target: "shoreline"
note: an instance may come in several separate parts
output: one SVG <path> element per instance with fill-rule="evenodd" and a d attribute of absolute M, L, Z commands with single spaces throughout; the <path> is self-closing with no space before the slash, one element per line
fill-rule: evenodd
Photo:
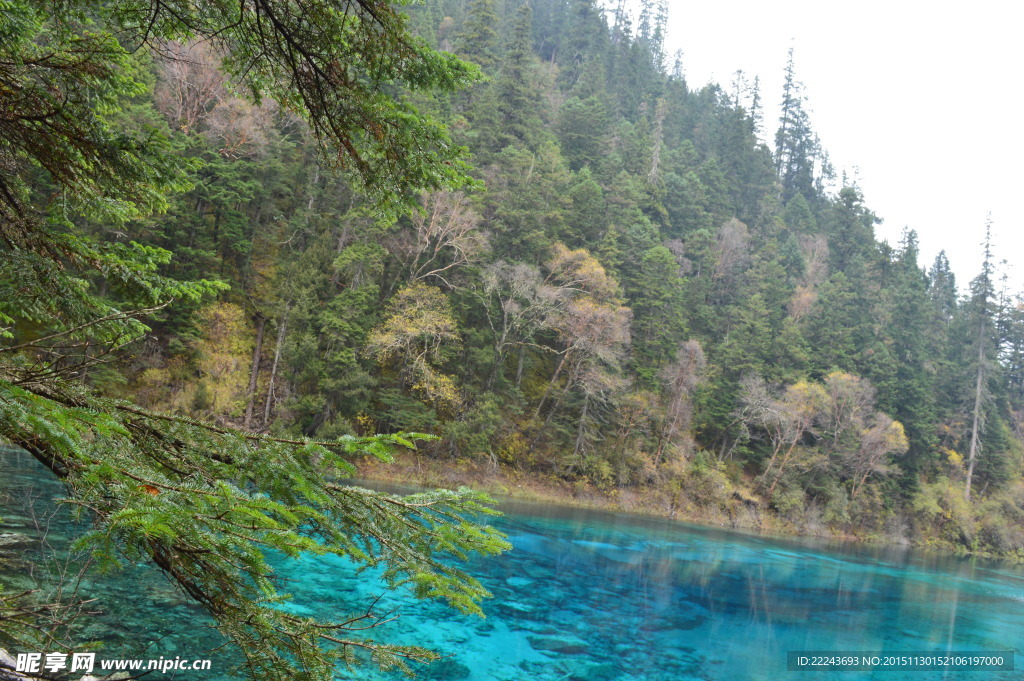
<path fill-rule="evenodd" d="M 600 489 L 585 481 L 571 481 L 465 459 L 439 460 L 406 451 L 393 453 L 394 461 L 389 464 L 369 455 L 355 461 L 357 477 L 370 481 L 438 488 L 454 488 L 465 486 L 491 495 L 517 501 L 551 503 L 578 508 L 626 513 L 683 522 L 710 528 L 732 529 L 767 536 L 806 538 L 871 545 L 911 548 L 961 557 L 974 557 L 1024 564 L 1024 556 L 978 550 L 940 540 L 909 536 L 892 537 L 887 535 L 837 531 L 820 522 L 804 519 L 802 523 L 787 520 L 748 494 L 735 492 L 725 501 L 726 507 L 701 505 L 657 487 Z M 9 443 L 0 441 L 0 449 L 17 450 Z"/>
<path fill-rule="evenodd" d="M 355 462 L 357 477 L 379 482 L 449 488 L 467 486 L 491 496 L 517 501 L 544 503 L 670 519 L 710 527 L 736 529 L 767 536 L 794 537 L 939 550 L 945 553 L 966 554 L 953 548 L 909 541 L 886 541 L 885 537 L 863 536 L 834 530 L 824 525 L 806 521 L 799 523 L 787 520 L 763 506 L 759 500 L 735 493 L 725 500 L 727 507 L 700 505 L 655 487 L 616 488 L 604 491 L 585 481 L 571 481 L 551 476 L 543 476 L 468 460 L 439 460 L 408 453 L 395 453 L 393 464 L 369 457 Z"/>
<path fill-rule="evenodd" d="M 583 481 L 570 481 L 550 476 L 542 476 L 468 460 L 437 460 L 407 452 L 395 453 L 394 462 L 386 463 L 371 457 L 355 462 L 358 477 L 370 481 L 426 487 L 455 488 L 465 486 L 490 495 L 516 501 L 551 503 L 578 508 L 626 513 L 667 519 L 712 528 L 732 529 L 767 536 L 817 539 L 856 544 L 912 548 L 955 556 L 1003 560 L 1018 564 L 1024 561 L 1016 556 L 971 550 L 965 547 L 934 540 L 837 531 L 821 523 L 789 521 L 770 509 L 763 508 L 758 500 L 735 493 L 728 499 L 726 508 L 702 506 L 655 487 L 603 490 Z"/>

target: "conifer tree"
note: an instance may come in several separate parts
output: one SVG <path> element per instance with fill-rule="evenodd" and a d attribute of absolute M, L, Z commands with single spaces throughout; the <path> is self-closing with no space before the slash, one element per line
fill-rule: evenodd
<path fill-rule="evenodd" d="M 494 5 L 494 0 L 474 0 L 470 5 L 467 11 L 467 17 L 462 29 L 458 35 L 456 45 L 459 53 L 471 61 L 478 64 L 486 71 L 490 71 L 496 64 L 499 45 L 497 29 L 498 19 Z"/>
<path fill-rule="evenodd" d="M 537 91 L 533 85 L 536 60 L 533 53 L 532 10 L 530 4 L 526 2 L 516 14 L 509 41 L 502 61 L 500 74 L 496 81 L 498 106 L 501 113 L 499 139 L 502 146 L 516 144 L 531 148 L 535 146 L 538 131 L 541 127 L 538 112 L 539 99 Z"/>
<path fill-rule="evenodd" d="M 597 48 L 603 35 L 607 33 L 599 14 L 599 10 L 594 0 L 571 0 L 567 7 L 568 19 L 564 33 L 560 37 L 561 48 L 558 61 L 562 67 L 561 79 L 571 88 L 576 87 L 593 61 L 603 66 L 602 56 Z"/>
<path fill-rule="evenodd" d="M 991 243 L 991 220 L 986 225 L 982 270 L 971 284 L 971 301 L 973 325 L 976 334 L 974 340 L 974 351 L 976 358 L 974 365 L 974 388 L 972 394 L 973 407 L 971 413 L 970 439 L 965 480 L 964 499 L 970 501 L 972 480 L 981 448 L 981 437 L 986 425 L 985 421 L 986 411 L 984 402 L 988 396 L 986 381 L 986 374 L 990 370 L 990 353 L 994 350 L 992 340 L 994 333 L 994 316 L 991 311 L 995 299 Z"/>
<path fill-rule="evenodd" d="M 779 122 L 775 138 L 775 159 L 777 175 L 782 186 L 782 199 L 786 202 L 798 193 L 809 201 L 816 198 L 814 183 L 815 177 L 815 163 L 820 150 L 818 141 L 811 128 L 805 105 L 806 99 L 803 93 L 803 84 L 796 79 L 793 48 L 789 48 Z"/>

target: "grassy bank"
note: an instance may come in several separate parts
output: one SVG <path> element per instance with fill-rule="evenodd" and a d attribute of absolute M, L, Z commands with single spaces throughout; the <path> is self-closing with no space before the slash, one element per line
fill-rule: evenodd
<path fill-rule="evenodd" d="M 779 511 L 748 490 L 711 474 L 693 475 L 675 485 L 602 489 L 584 480 L 571 480 L 465 459 L 441 460 L 402 451 L 391 465 L 369 457 L 358 463 L 360 477 L 382 482 L 444 488 L 471 487 L 501 498 L 631 513 L 673 519 L 703 525 L 745 530 L 775 535 L 818 537 L 846 541 L 911 546 L 961 555 L 997 558 L 1024 563 L 1024 554 L 1017 548 L 998 549 L 986 540 L 984 518 L 944 517 L 939 525 L 926 524 L 920 517 L 891 515 L 879 518 L 871 529 L 837 519 L 826 509 L 809 506 Z"/>
<path fill-rule="evenodd" d="M 631 513 L 672 519 L 706 525 L 757 531 L 773 534 L 816 536 L 843 539 L 871 539 L 864 536 L 831 530 L 825 526 L 786 520 L 747 491 L 719 489 L 723 494 L 715 498 L 693 495 L 680 488 L 674 491 L 655 486 L 603 489 L 585 480 L 571 480 L 470 460 L 439 460 L 405 452 L 397 455 L 395 463 L 389 464 L 368 457 L 357 464 L 360 478 L 390 483 L 449 488 L 468 486 L 495 496 L 518 500 Z"/>

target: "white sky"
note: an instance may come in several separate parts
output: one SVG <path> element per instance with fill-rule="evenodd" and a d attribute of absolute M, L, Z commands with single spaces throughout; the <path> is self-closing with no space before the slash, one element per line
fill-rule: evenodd
<path fill-rule="evenodd" d="M 1017 205 L 1024 187 L 1024 98 L 1020 74 L 1024 68 L 1023 8 L 1008 0 L 947 3 L 912 0 L 864 0 L 840 3 L 805 0 L 728 0 L 693 2 L 669 0 L 668 53 L 682 49 L 684 73 L 691 90 L 713 81 L 727 88 L 739 68 L 751 79 L 760 75 L 766 137 L 773 140 L 788 48 L 794 46 L 796 77 L 804 83 L 811 123 L 836 168 L 858 178 L 867 205 L 885 221 L 875 232 L 895 246 L 905 225 L 919 232 L 923 265 L 929 266 L 940 249 L 945 249 L 962 290 L 979 271 L 985 218 L 991 211 L 996 258 L 1008 260 L 1011 290 L 1024 289 L 1022 212 Z"/>

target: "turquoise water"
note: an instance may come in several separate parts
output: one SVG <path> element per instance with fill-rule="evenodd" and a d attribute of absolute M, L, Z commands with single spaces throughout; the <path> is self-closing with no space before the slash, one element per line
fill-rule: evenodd
<path fill-rule="evenodd" d="M 495 595 L 484 604 L 486 619 L 457 615 L 442 605 L 388 593 L 373 575 L 354 576 L 354 566 L 340 559 L 317 557 L 281 562 L 278 573 L 292 581 L 292 611 L 331 618 L 362 609 L 383 593 L 377 610 L 395 608 L 399 618 L 376 632 L 379 639 L 424 645 L 449 656 L 423 673 L 426 678 L 477 681 L 625 681 L 877 679 L 881 681 L 951 679 L 1020 679 L 1023 672 L 869 672 L 787 671 L 787 651 L 889 652 L 1016 651 L 1019 670 L 1024 660 L 1024 568 L 996 561 L 968 560 L 917 551 L 768 538 L 618 514 L 507 503 L 507 516 L 494 522 L 507 533 L 516 550 L 502 557 L 476 561 L 471 568 Z M 188 605 L 156 570 L 141 567 L 114 577 L 85 580 L 83 593 L 103 597 L 104 614 L 92 623 L 88 635 L 105 641 L 103 657 L 177 655 L 213 658 L 213 672 L 178 674 L 181 679 L 221 679 L 232 660 L 226 653 L 204 653 L 221 642 L 197 608 Z M 47 483 L 29 456 L 10 453 L 0 456 L 0 490 L 14 491 L 4 509 L 8 525 L 0 533 L 35 526 L 22 501 L 37 498 L 35 515 L 41 515 L 59 488 Z M 50 523 L 49 542 L 57 549 L 72 530 L 58 518 Z M 364 668 L 340 673 L 342 679 L 402 679 Z"/>

